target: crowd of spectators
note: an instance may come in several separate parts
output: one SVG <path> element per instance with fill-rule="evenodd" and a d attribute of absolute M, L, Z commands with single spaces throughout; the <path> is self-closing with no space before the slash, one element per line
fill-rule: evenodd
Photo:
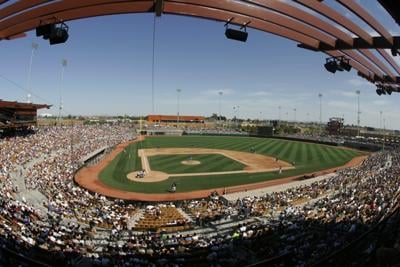
<path fill-rule="evenodd" d="M 286 264 L 304 266 L 316 263 L 321 258 L 353 241 L 393 211 L 395 202 L 400 190 L 400 151 L 393 150 L 372 154 L 359 166 L 338 171 L 334 177 L 307 185 L 256 197 L 246 197 L 230 203 L 221 197 L 214 195 L 207 199 L 186 201 L 175 204 L 193 218 L 193 230 L 189 232 L 166 233 L 162 231 L 150 232 L 132 232 L 131 219 L 145 210 L 139 203 L 126 203 L 121 200 L 112 200 L 100 195 L 90 193 L 74 184 L 72 175 L 79 167 L 79 159 L 102 147 L 110 147 L 132 139 L 133 130 L 125 125 L 95 125 L 64 128 L 57 127 L 40 130 L 34 135 L 0 139 L 0 244 L 14 251 L 21 256 L 63 265 L 75 265 L 79 262 L 86 261 L 96 266 L 118 265 L 149 266 L 178 266 L 205 263 L 211 266 L 242 266 L 267 258 L 291 256 Z M 23 176 L 27 190 L 38 191 L 47 199 L 39 205 L 17 198 L 21 188 L 16 188 L 11 175 Z M 235 223 L 228 230 L 207 232 L 203 230 L 217 222 Z M 156 217 L 161 215 L 156 212 L 161 210 L 157 204 L 153 210 Z"/>
<path fill-rule="evenodd" d="M 314 134 L 297 133 L 295 134 L 285 134 L 280 136 L 288 138 L 324 143 L 329 144 L 349 146 L 354 145 L 364 145 L 374 147 L 380 147 L 384 146 L 388 147 L 395 148 L 399 146 L 399 141 L 395 138 L 389 138 L 388 136 L 384 136 L 380 138 L 376 137 L 354 136 L 336 135 L 332 135 L 324 134 L 326 135 Z"/>
<path fill-rule="evenodd" d="M 185 129 L 185 133 L 187 134 L 198 135 L 229 135 L 238 136 L 236 135 L 244 136 L 248 136 L 248 133 L 243 131 L 240 131 L 235 129 L 220 127 L 216 128 L 189 128 Z"/>

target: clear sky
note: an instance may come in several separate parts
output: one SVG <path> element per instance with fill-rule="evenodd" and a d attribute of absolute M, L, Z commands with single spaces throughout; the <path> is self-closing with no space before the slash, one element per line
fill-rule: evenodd
<path fill-rule="evenodd" d="M 185 115 L 210 115 L 218 112 L 218 92 L 222 90 L 221 105 L 222 115 L 233 117 L 234 106 L 240 106 L 237 116 L 244 118 L 278 119 L 278 106 L 281 106 L 281 119 L 293 120 L 295 107 L 297 120 L 319 121 L 319 101 L 318 94 L 322 93 L 323 122 L 334 116 L 344 116 L 346 123 L 356 123 L 357 98 L 355 91 L 360 89 L 361 125 L 380 126 L 379 111 L 383 112 L 387 128 L 400 129 L 400 96 L 397 92 L 389 96 L 378 96 L 373 85 L 358 77 L 355 70 L 333 74 L 327 72 L 323 66 L 326 58 L 325 54 L 308 51 L 296 47 L 296 43 L 270 34 L 250 29 L 248 41 L 243 43 L 225 39 L 223 23 L 190 17 L 164 15 L 156 20 L 155 73 L 155 113 L 177 114 L 177 88 L 181 89 L 180 98 L 180 114 Z M 31 86 L 34 102 L 54 104 L 55 108 L 43 112 L 56 114 L 59 101 L 59 91 L 61 87 L 64 104 L 63 114 L 104 115 L 146 115 L 151 113 L 151 81 L 153 14 L 130 14 L 93 18 L 69 22 L 70 36 L 66 44 L 50 46 L 48 42 L 36 37 L 32 30 L 26 38 L 0 42 L 1 59 L 0 72 L 0 99 L 25 101 L 27 92 L 14 84 L 27 88 L 28 66 L 31 53 L 31 42 L 40 44 L 33 57 Z M 362 0 L 363 4 L 380 19 L 392 33 L 399 35 L 400 28 L 385 11 L 377 6 L 376 1 Z M 69 61 L 61 85 L 61 63 L 64 58 Z M 344 14 L 350 18 L 355 19 L 353 15 L 343 9 Z M 333 0 L 325 2 L 338 8 Z M 367 25 L 360 24 L 371 32 Z"/>

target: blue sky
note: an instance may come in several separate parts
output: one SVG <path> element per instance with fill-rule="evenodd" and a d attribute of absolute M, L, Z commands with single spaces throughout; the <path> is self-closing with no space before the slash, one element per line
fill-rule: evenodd
<path fill-rule="evenodd" d="M 321 53 L 310 52 L 296 47 L 296 43 L 267 33 L 249 29 L 249 37 L 246 44 L 225 39 L 223 23 L 181 16 L 164 15 L 156 20 L 155 77 L 155 113 L 177 114 L 177 88 L 181 89 L 180 113 L 190 115 L 210 115 L 218 112 L 218 91 L 224 92 L 221 100 L 222 114 L 232 118 L 234 106 L 240 106 L 238 116 L 244 118 L 278 119 L 278 106 L 282 106 L 280 118 L 293 120 L 295 107 L 297 120 L 319 120 L 319 103 L 318 94 L 322 92 L 323 114 L 324 121 L 333 116 L 344 116 L 346 123 L 356 123 L 357 96 L 354 91 L 361 90 L 361 125 L 379 126 L 379 111 L 383 111 L 387 128 L 400 129 L 399 93 L 388 96 L 377 96 L 374 86 L 358 77 L 355 71 L 330 74 L 323 66 L 326 56 Z M 153 14 L 132 14 L 94 18 L 69 22 L 70 38 L 65 45 L 51 46 L 45 41 L 36 37 L 31 31 L 26 38 L 0 42 L 2 63 L 0 67 L 0 99 L 25 101 L 27 93 L 2 77 L 8 78 L 26 89 L 28 68 L 32 42 L 38 43 L 39 47 L 33 58 L 31 86 L 34 94 L 32 102 L 49 103 L 58 107 L 62 58 L 68 59 L 61 88 L 64 102 L 64 114 L 103 115 L 145 115 L 151 113 L 151 78 Z M 384 11 L 371 1 L 364 0 L 366 7 L 377 14 L 392 33 L 399 34 L 399 28 Z M 352 14 L 343 10 L 344 14 L 350 18 L 355 19 Z M 57 114 L 57 108 L 53 108 L 46 112 Z M 327 1 L 330 5 L 339 8 L 333 1 Z"/>

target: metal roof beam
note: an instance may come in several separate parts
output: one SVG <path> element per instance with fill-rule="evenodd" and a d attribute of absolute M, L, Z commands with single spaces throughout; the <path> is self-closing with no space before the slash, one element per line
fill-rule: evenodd
<path fill-rule="evenodd" d="M 400 25 L 400 2 L 399 2 L 395 0 L 378 0 L 379 2 L 393 18 L 397 23 L 398 24 Z"/>
<path fill-rule="evenodd" d="M 191 4 L 203 7 L 213 8 L 225 11 L 234 12 L 238 14 L 247 16 L 251 18 L 255 18 L 276 24 L 303 34 L 313 38 L 324 42 L 328 46 L 335 46 L 336 38 L 318 29 L 307 24 L 305 24 L 294 18 L 289 17 L 281 13 L 273 12 L 271 9 L 263 8 L 255 4 L 245 4 L 238 2 L 226 0 L 221 0 L 217 1 L 213 0 L 173 0 L 167 2 L 172 2 L 186 4 Z"/>
<path fill-rule="evenodd" d="M 239 16 L 235 16 L 235 13 L 215 9 L 207 8 L 196 5 L 190 5 L 178 3 L 166 2 L 165 13 L 169 13 L 193 16 L 195 16 L 212 19 L 226 21 L 233 17 L 235 17 L 234 23 L 240 25 L 248 21 L 248 17 Z M 306 36 L 272 24 L 265 24 L 265 21 L 260 25 L 261 21 L 253 19 L 248 27 L 250 27 L 275 34 L 297 42 L 302 42 L 301 39 L 309 40 L 307 45 L 310 47 L 315 47 L 315 39 L 311 40 Z M 383 77 L 384 73 L 377 68 L 365 58 L 355 51 L 348 51 L 347 57 L 351 59 L 355 62 L 360 62 L 351 66 L 358 70 L 362 68 L 364 72 L 368 73 L 370 72 Z M 337 51 L 326 51 L 334 53 Z"/>
<path fill-rule="evenodd" d="M 355 34 L 360 38 L 371 45 L 373 45 L 373 37 L 363 29 L 359 26 L 338 12 L 331 8 L 325 4 L 315 0 L 293 0 L 296 2 L 304 6 L 313 10 L 323 16 L 335 22 L 346 29 Z M 384 66 L 382 61 L 376 58 L 376 61 L 372 62 L 383 70 L 382 66 Z M 391 75 L 391 73 L 389 72 L 385 74 Z M 366 52 L 360 51 L 360 52 L 364 54 Z M 367 54 L 366 57 L 370 58 Z"/>
<path fill-rule="evenodd" d="M 154 12 L 154 1 L 141 1 L 133 2 L 120 0 L 116 3 L 111 4 L 112 0 L 88 0 L 83 3 L 78 3 L 66 1 L 51 3 L 26 12 L 9 18 L 6 22 L 0 23 L 5 29 L 0 32 L 0 37 L 8 37 L 37 27 L 41 21 L 51 18 L 55 16 L 64 20 L 64 21 L 88 17 L 105 15 L 140 12 Z M 226 21 L 235 16 L 233 23 L 240 25 L 252 20 L 250 26 L 254 28 L 290 39 L 317 48 L 321 40 L 316 39 L 311 37 L 284 27 L 258 19 L 253 18 L 235 13 L 217 9 L 207 8 L 197 5 L 193 5 L 168 1 L 164 2 L 164 11 L 176 14 L 200 17 L 222 21 Z M 355 53 L 355 61 L 370 63 L 364 59 L 359 54 Z M 371 72 L 376 72 L 377 75 L 384 75 L 377 69 L 371 68 L 371 63 L 366 67 Z M 11 21 L 18 23 L 10 25 Z M 98 4 L 100 3 L 108 3 L 106 4 Z"/>
<path fill-rule="evenodd" d="M 372 37 L 364 30 L 356 24 L 335 10 L 331 8 L 325 4 L 315 0 L 293 0 L 296 2 L 306 7 L 335 22 L 339 25 L 345 28 L 349 31 L 355 34 L 369 43 L 372 44 Z"/>
<path fill-rule="evenodd" d="M 393 58 L 388 52 L 383 49 L 377 49 L 377 51 L 380 55 L 386 59 L 386 60 L 399 75 L 400 73 L 400 68 L 399 66 Z"/>
<path fill-rule="evenodd" d="M 324 43 L 320 43 L 318 47 L 317 51 L 343 50 L 366 49 L 395 49 L 399 50 L 400 48 L 400 36 L 398 36 L 392 37 L 393 41 L 393 45 L 390 45 L 384 37 L 372 37 L 372 44 L 366 42 L 364 39 L 360 38 L 353 38 L 353 45 L 350 45 L 340 40 L 337 40 L 334 46 L 327 45 Z M 298 47 L 303 48 L 308 48 L 299 43 Z"/>
<path fill-rule="evenodd" d="M 386 30 L 384 26 L 380 23 L 372 16 L 361 6 L 355 1 L 353 0 L 335 0 L 344 6 L 356 15 L 371 27 L 382 36 L 383 36 L 386 41 L 390 44 L 393 44 L 393 39 L 391 34 Z"/>
<path fill-rule="evenodd" d="M 16 2 L 5 7 L 0 10 L 0 20 L 2 20 L 6 18 L 15 14 L 37 6 L 43 4 L 47 2 L 51 2 L 53 0 L 20 0 Z"/>
<path fill-rule="evenodd" d="M 254 0 L 246 0 L 243 2 L 247 2 L 276 12 L 292 18 L 310 26 L 314 27 L 333 36 L 338 39 L 342 40 L 350 45 L 352 44 L 352 37 L 348 34 L 340 30 L 336 27 L 329 23 L 299 8 L 281 1 L 276 1 Z"/>

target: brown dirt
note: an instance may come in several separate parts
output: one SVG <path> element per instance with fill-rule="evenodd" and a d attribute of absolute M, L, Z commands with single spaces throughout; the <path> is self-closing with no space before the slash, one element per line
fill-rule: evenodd
<path fill-rule="evenodd" d="M 186 165 L 190 165 L 188 166 L 195 165 L 200 165 L 201 163 L 200 161 L 194 160 L 183 160 L 185 161 L 181 161 L 181 164 Z"/>
<path fill-rule="evenodd" d="M 148 201 L 170 201 L 201 198 L 208 197 L 212 192 L 216 192 L 221 195 L 225 193 L 231 193 L 250 190 L 287 183 L 297 180 L 305 175 L 313 175 L 318 176 L 334 172 L 337 170 L 358 165 L 362 163 L 367 156 L 361 156 L 354 158 L 346 164 L 340 167 L 332 168 L 317 172 L 304 174 L 285 178 L 250 184 L 221 188 L 184 192 L 160 194 L 150 194 L 125 191 L 111 187 L 101 182 L 98 178 L 99 173 L 127 146 L 132 143 L 145 139 L 141 136 L 136 140 L 118 145 L 115 150 L 108 155 L 101 161 L 97 165 L 88 167 L 81 168 L 75 175 L 75 181 L 82 187 L 92 192 L 96 192 L 109 197 L 118 198 L 129 200 Z"/>
<path fill-rule="evenodd" d="M 127 177 L 130 180 L 137 182 L 146 182 L 148 183 L 153 182 L 157 182 L 162 181 L 168 179 L 169 175 L 167 173 L 156 171 L 149 171 L 151 172 L 146 172 L 146 175 L 142 178 L 137 178 L 136 176 L 138 172 L 133 172 L 128 174 Z"/>

